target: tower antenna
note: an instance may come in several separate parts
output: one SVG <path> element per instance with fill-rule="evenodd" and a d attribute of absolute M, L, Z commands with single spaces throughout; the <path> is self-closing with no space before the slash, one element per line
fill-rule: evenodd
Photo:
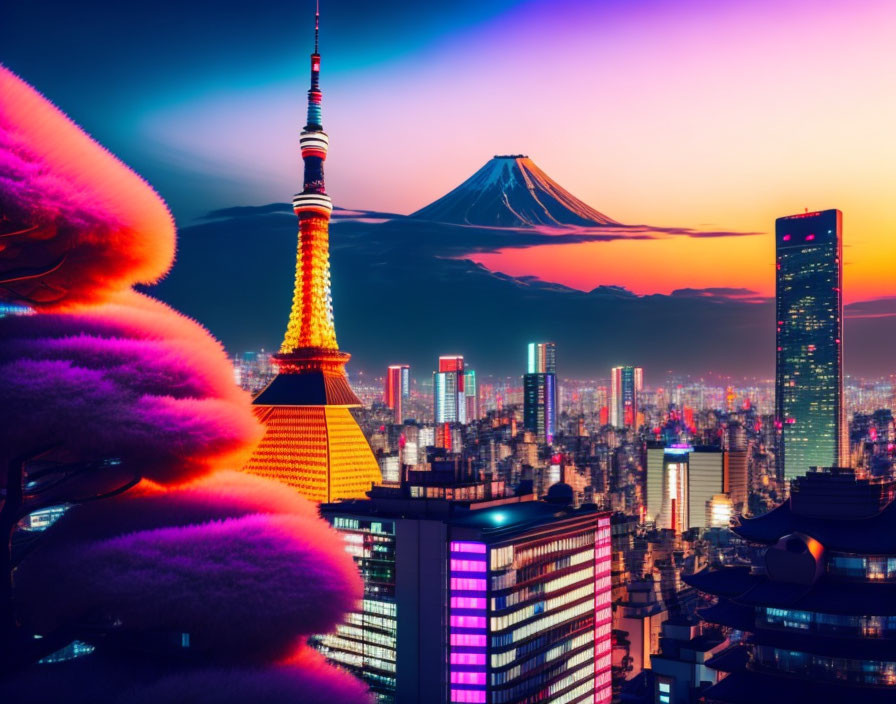
<path fill-rule="evenodd" d="M 319 19 L 320 15 L 319 8 L 319 0 L 317 0 L 316 3 L 315 26 L 315 37 L 314 52 L 315 54 L 319 53 Z"/>

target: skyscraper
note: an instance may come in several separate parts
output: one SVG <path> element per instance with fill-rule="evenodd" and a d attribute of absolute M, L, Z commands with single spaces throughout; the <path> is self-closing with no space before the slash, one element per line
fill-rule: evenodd
<path fill-rule="evenodd" d="M 465 417 L 467 422 L 471 422 L 479 418 L 479 392 L 475 370 L 467 368 L 464 372 L 464 381 L 463 385 L 464 391 Z"/>
<path fill-rule="evenodd" d="M 349 409 L 361 405 L 346 379 L 345 365 L 351 356 L 338 348 L 333 319 L 330 285 L 328 227 L 332 204 L 325 190 L 323 167 L 328 148 L 328 135 L 323 131 L 319 82 L 320 56 L 318 49 L 319 16 L 315 15 L 315 47 L 311 59 L 311 85 L 308 95 L 307 123 L 299 138 L 304 167 L 304 188 L 293 200 L 293 207 L 300 221 L 294 294 L 287 330 L 279 352 L 273 357 L 279 373 L 253 402 L 257 416 L 265 426 L 265 434 L 245 468 L 248 472 L 276 479 L 292 486 L 313 501 L 332 501 L 342 498 L 363 497 L 373 483 L 381 480 L 380 469 L 367 442 Z"/>
<path fill-rule="evenodd" d="M 463 356 L 457 355 L 440 356 L 438 371 L 434 372 L 433 384 L 434 402 L 434 416 L 436 424 L 447 423 L 465 423 L 467 407 L 465 393 L 464 360 Z"/>
<path fill-rule="evenodd" d="M 611 376 L 610 424 L 618 428 L 632 428 L 636 426 L 639 407 L 639 397 L 642 389 L 643 377 L 643 371 L 641 367 L 626 366 L 612 367 Z"/>
<path fill-rule="evenodd" d="M 540 443 L 551 443 L 556 432 L 557 401 L 558 397 L 556 381 L 556 348 L 553 342 L 545 343 L 529 343 L 527 349 L 527 372 L 523 377 L 524 405 L 524 426 L 536 434 Z"/>
<path fill-rule="evenodd" d="M 552 342 L 546 342 L 544 343 L 529 343 L 527 347 L 527 373 L 556 373 L 556 345 Z"/>
<path fill-rule="evenodd" d="M 776 222 L 776 403 L 777 468 L 779 479 L 790 480 L 801 475 L 811 466 L 839 466 L 847 460 L 843 399 L 842 354 L 842 214 L 837 209 L 779 218 Z"/>
<path fill-rule="evenodd" d="M 390 365 L 387 370 L 384 397 L 384 401 L 387 407 L 393 410 L 396 424 L 403 422 L 403 402 L 409 398 L 410 394 L 409 365 L 405 364 Z"/>
<path fill-rule="evenodd" d="M 400 487 L 377 486 L 368 499 L 322 505 L 321 514 L 344 536 L 348 551 L 353 555 L 364 579 L 364 600 L 337 632 L 318 638 L 319 650 L 368 682 L 379 704 L 555 702 L 602 704 L 611 700 L 612 605 L 610 516 L 590 505 L 575 509 L 566 501 L 534 501 L 531 494 L 508 497 L 503 481 L 471 473 L 457 460 L 427 471 L 410 470 Z"/>

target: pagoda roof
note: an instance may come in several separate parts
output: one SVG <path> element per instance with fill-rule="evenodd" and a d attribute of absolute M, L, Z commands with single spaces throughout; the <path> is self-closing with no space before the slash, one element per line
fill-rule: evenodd
<path fill-rule="evenodd" d="M 743 671 L 745 668 L 749 658 L 749 650 L 742 645 L 736 645 L 726 649 L 710 659 L 705 663 L 709 667 L 719 671 L 731 673 Z"/>
<path fill-rule="evenodd" d="M 827 550 L 866 555 L 896 555 L 896 502 L 890 503 L 880 511 L 870 516 L 861 518 L 822 518 L 794 513 L 789 502 L 785 502 L 774 509 L 758 517 L 741 520 L 740 525 L 731 528 L 736 534 L 749 541 L 765 544 L 773 544 L 782 537 L 794 532 L 804 533 L 818 540 Z"/>
<path fill-rule="evenodd" d="M 706 569 L 692 575 L 682 575 L 683 581 L 703 592 L 732 599 L 740 605 L 774 607 L 833 614 L 876 615 L 896 615 L 896 583 L 889 582 L 879 583 L 839 580 L 824 575 L 812 586 L 772 581 L 766 575 L 751 574 L 748 568 L 732 567 L 714 570 Z"/>
<path fill-rule="evenodd" d="M 762 629 L 754 631 L 750 636 L 749 642 L 755 645 L 768 646 L 784 650 L 809 653 L 821 656 L 865 660 L 892 661 L 896 660 L 896 641 L 891 639 L 831 636 L 808 631 L 803 632 L 779 629 Z"/>
<path fill-rule="evenodd" d="M 779 676 L 747 671 L 731 673 L 703 694 L 700 701 L 710 703 L 723 702 L 731 704 L 755 704 L 759 702 L 766 704 L 794 704 L 794 702 L 840 702 L 853 701 L 865 704 L 891 704 L 894 700 L 894 688 L 857 687 L 828 680 L 817 680 Z"/>
<path fill-rule="evenodd" d="M 810 587 L 772 582 L 763 576 L 755 587 L 736 599 L 744 605 L 769 606 L 832 614 L 873 615 L 896 615 L 896 583 L 878 583 L 835 581 L 823 576 L 815 585 Z"/>
<path fill-rule="evenodd" d="M 752 631 L 755 626 L 755 608 L 737 604 L 723 597 L 715 605 L 698 610 L 698 615 L 705 621 L 743 631 Z"/>
<path fill-rule="evenodd" d="M 750 568 L 746 566 L 735 566 L 716 569 L 706 568 L 691 575 L 682 575 L 682 580 L 687 584 L 705 593 L 726 597 L 737 597 L 756 585 L 757 576 L 750 574 Z"/>

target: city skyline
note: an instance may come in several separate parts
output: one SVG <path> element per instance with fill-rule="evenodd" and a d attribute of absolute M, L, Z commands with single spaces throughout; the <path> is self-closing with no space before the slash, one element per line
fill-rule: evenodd
<path fill-rule="evenodd" d="M 896 7 L 880 2 L 652 0 L 462 0 L 449 4 L 325 2 L 122 7 L 105 0 L 81 9 L 50 0 L 3 9 L 0 23 L 0 456 L 0 700 L 171 704 L 199 699 L 210 704 L 770 704 L 799 701 L 888 703 L 896 690 L 896 544 L 889 529 L 896 526 L 896 305 L 889 162 L 896 98 L 878 87 L 896 30 Z"/>

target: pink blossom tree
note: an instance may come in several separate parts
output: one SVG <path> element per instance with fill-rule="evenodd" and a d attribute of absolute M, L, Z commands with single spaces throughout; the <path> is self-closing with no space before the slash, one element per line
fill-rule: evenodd
<path fill-rule="evenodd" d="M 172 264 L 176 235 L 170 213 L 151 188 L 22 81 L 0 66 L 0 301 L 28 306 L 32 314 L 0 318 L 0 696 L 78 702 L 325 702 L 332 704 L 369 701 L 365 686 L 308 649 L 307 636 L 332 629 L 361 596 L 361 581 L 337 534 L 318 515 L 314 506 L 283 485 L 237 472 L 261 433 L 247 396 L 234 385 L 231 368 L 220 344 L 194 321 L 131 289 L 132 284 L 156 281 Z M 91 655 L 56 664 L 35 664 L 74 640 L 96 648 Z M 28 516 L 47 507 L 67 507 L 62 517 L 41 533 L 26 529 Z"/>

